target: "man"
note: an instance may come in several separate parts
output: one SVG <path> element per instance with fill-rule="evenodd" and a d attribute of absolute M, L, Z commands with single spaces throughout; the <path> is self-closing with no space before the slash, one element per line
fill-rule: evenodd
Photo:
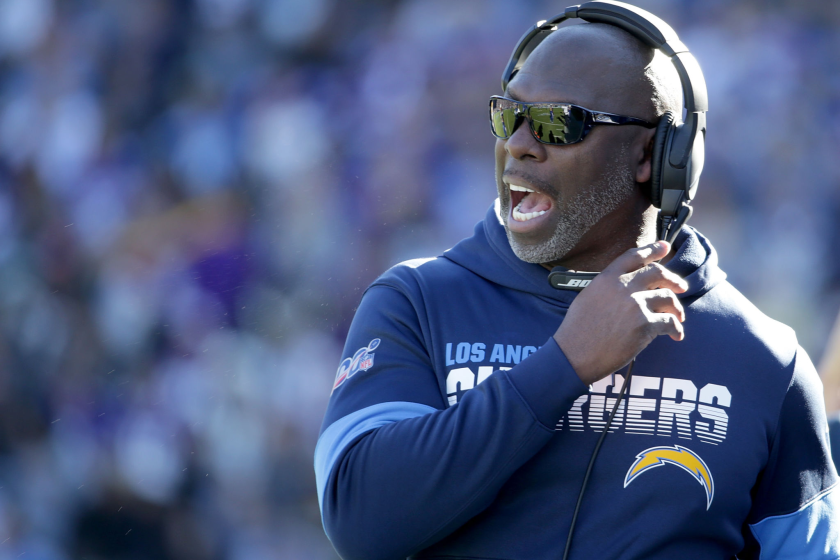
<path fill-rule="evenodd" d="M 535 560 L 561 558 L 587 464 L 634 357 L 635 364 L 626 404 L 622 402 L 594 468 L 573 535 L 570 558 L 805 558 L 840 557 L 838 476 L 829 460 L 819 379 L 791 330 L 765 317 L 726 282 L 710 242 L 696 231 L 686 227 L 672 246 L 655 240 L 656 212 L 641 187 L 650 179 L 653 129 L 645 126 L 597 126 L 579 143 L 561 146 L 542 144 L 524 120 L 496 144 L 498 201 L 470 237 L 438 258 L 411 261 L 390 269 L 365 292 L 352 325 L 317 448 L 315 463 L 324 528 L 343 559 L 447 558 Z M 567 102 L 652 123 L 667 110 L 678 110 L 679 90 L 658 57 L 628 34 L 607 24 L 585 24 L 559 29 L 537 47 L 511 82 L 504 96 L 524 102 Z M 555 266 L 602 272 L 582 293 L 553 289 L 547 281 L 548 269 Z"/>

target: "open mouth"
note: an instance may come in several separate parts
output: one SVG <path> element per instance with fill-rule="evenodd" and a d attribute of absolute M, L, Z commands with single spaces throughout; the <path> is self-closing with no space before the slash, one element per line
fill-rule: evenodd
<path fill-rule="evenodd" d="M 509 186 L 510 192 L 511 212 L 510 216 L 517 222 L 527 222 L 543 215 L 551 208 L 551 199 L 546 195 L 529 188 L 517 185 L 511 184 Z"/>

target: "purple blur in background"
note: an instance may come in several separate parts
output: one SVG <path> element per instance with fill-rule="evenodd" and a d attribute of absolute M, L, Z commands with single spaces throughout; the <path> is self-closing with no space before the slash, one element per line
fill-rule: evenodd
<path fill-rule="evenodd" d="M 409 258 L 436 255 L 469 234 L 496 195 L 487 107 L 515 41 L 534 22 L 562 12 L 566 4 L 542 1 L 459 0 L 0 0 L 0 539 L 0 559 L 320 560 L 336 558 L 321 528 L 312 469 L 313 450 L 348 326 L 365 286 L 387 267 Z M 731 281 L 769 315 L 796 327 L 802 345 L 818 360 L 840 300 L 840 3 L 820 1 L 646 0 L 638 3 L 672 24 L 703 66 L 709 87 L 707 161 L 692 223 L 713 240 Z"/>

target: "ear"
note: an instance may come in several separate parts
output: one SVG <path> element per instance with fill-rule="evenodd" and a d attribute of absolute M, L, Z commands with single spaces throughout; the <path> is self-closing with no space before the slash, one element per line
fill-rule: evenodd
<path fill-rule="evenodd" d="M 636 167 L 635 170 L 635 179 L 637 183 L 646 183 L 651 179 L 652 167 L 652 157 L 653 145 L 656 129 L 644 129 L 634 144 L 634 155 Z"/>

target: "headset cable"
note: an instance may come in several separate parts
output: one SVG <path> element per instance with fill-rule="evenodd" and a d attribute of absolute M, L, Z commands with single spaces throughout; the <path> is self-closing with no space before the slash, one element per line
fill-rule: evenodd
<path fill-rule="evenodd" d="M 605 426 L 594 449 L 585 474 L 579 494 L 573 515 L 562 559 L 567 560 L 570 550 L 574 530 L 584 494 L 596 459 L 602 445 L 624 396 L 631 379 L 633 367 L 635 363 L 635 357 L 629 365 L 626 377 L 623 384 L 618 397 Z"/>

